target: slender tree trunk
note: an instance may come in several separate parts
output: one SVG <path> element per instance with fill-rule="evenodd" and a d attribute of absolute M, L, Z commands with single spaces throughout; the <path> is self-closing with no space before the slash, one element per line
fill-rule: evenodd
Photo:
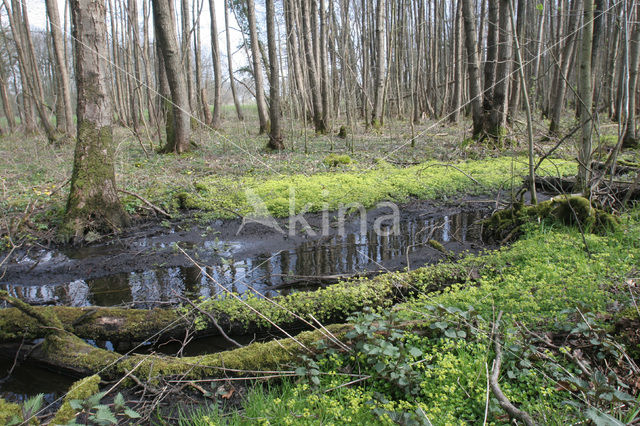
<path fill-rule="evenodd" d="M 458 0 L 456 9 L 453 40 L 454 42 L 454 55 L 453 55 L 455 66 L 454 91 L 453 100 L 451 107 L 452 111 L 449 117 L 450 122 L 456 123 L 459 121 L 461 105 L 462 105 L 462 95 L 464 83 L 463 79 L 464 75 L 463 51 L 462 18 L 462 0 Z"/>
<path fill-rule="evenodd" d="M 101 0 L 71 0 L 73 27 L 73 34 L 76 40 L 76 73 L 78 130 L 70 192 L 67 204 L 63 232 L 64 237 L 82 240 L 87 231 L 94 230 L 100 232 L 105 230 L 116 231 L 128 223 L 128 218 L 120 203 L 116 189 L 114 165 L 114 151 L 112 131 L 112 115 L 110 99 L 108 95 L 108 66 L 105 60 L 107 56 L 106 4 Z"/>
<path fill-rule="evenodd" d="M 57 1 L 53 0 L 45 0 L 52 38 L 55 61 L 56 70 L 59 80 L 59 86 L 61 90 L 60 96 L 62 104 L 64 108 L 64 130 L 69 135 L 73 135 L 75 128 L 72 108 L 69 75 L 64 56 L 64 39 L 60 27 L 60 21 Z"/>
<path fill-rule="evenodd" d="M 488 119 L 485 130 L 488 136 L 500 145 L 504 136 L 506 121 L 506 113 L 512 56 L 512 46 L 510 26 L 509 7 L 510 0 L 499 0 L 499 38 L 498 61 L 492 99 L 492 108 L 489 112 Z"/>
<path fill-rule="evenodd" d="M 480 80 L 479 60 L 476 48 L 476 31 L 472 0 L 462 0 L 462 12 L 464 19 L 465 40 L 467 53 L 467 60 L 469 79 L 469 88 L 471 100 L 471 105 L 473 125 L 472 137 L 476 138 L 481 135 L 483 128 L 482 99 Z"/>
<path fill-rule="evenodd" d="M 269 92 L 270 96 L 270 130 L 268 147 L 275 150 L 280 150 L 284 149 L 281 125 L 280 85 L 279 82 L 279 71 L 275 29 L 276 24 L 275 19 L 275 13 L 274 0 L 266 0 L 266 13 L 267 29 L 268 49 L 270 73 L 269 72 L 270 88 Z"/>
<path fill-rule="evenodd" d="M 302 30 L 308 77 L 311 85 L 311 95 L 313 111 L 314 124 L 316 133 L 323 134 L 327 132 L 326 124 L 323 120 L 322 106 L 320 90 L 320 79 L 315 55 L 310 33 L 314 30 L 311 24 L 310 15 L 314 13 L 313 9 L 309 11 L 309 0 L 301 0 L 302 8 L 301 7 L 302 21 Z"/>
<path fill-rule="evenodd" d="M 639 142 L 636 132 L 636 100 L 638 85 L 638 78 L 640 62 L 640 5 L 636 5 L 636 17 L 634 27 L 631 38 L 629 41 L 629 81 L 628 102 L 628 111 L 626 123 L 626 131 L 623 137 L 623 147 L 628 148 L 637 147 Z"/>
<path fill-rule="evenodd" d="M 232 55 L 230 31 L 229 22 L 229 16 L 228 9 L 232 7 L 231 0 L 227 4 L 225 0 L 225 26 L 226 44 L 228 65 L 229 81 L 230 86 L 237 116 L 238 120 L 243 121 L 244 117 L 239 100 L 237 95 L 236 84 L 234 76 Z"/>
<path fill-rule="evenodd" d="M 267 107 L 264 95 L 264 85 L 262 71 L 262 66 L 260 62 L 259 42 L 256 24 L 256 17 L 254 0 L 246 0 L 247 4 L 247 15 L 250 35 L 251 55 L 254 76 L 256 95 L 255 93 L 259 120 L 259 134 L 263 134 L 269 131 L 269 120 L 267 116 Z"/>
<path fill-rule="evenodd" d="M 594 5 L 593 0 L 583 0 L 584 7 L 583 20 L 582 39 L 580 49 L 580 61 L 578 87 L 578 95 L 587 110 L 589 114 L 582 114 L 581 118 L 582 126 L 582 141 L 578 156 L 579 163 L 578 168 L 578 181 L 579 189 L 585 194 L 590 193 L 590 174 L 592 143 L 592 134 L 594 122 L 590 118 L 592 113 L 592 105 L 593 95 L 591 75 L 591 65 L 593 38 L 593 27 Z"/>
<path fill-rule="evenodd" d="M 499 6 L 497 0 L 488 0 L 488 23 L 487 38 L 486 57 L 484 67 L 484 80 L 483 103 L 483 112 L 485 115 L 485 121 L 488 122 L 490 113 L 493 108 L 493 98 L 494 84 L 496 80 L 496 69 L 498 53 L 498 34 Z"/>
<path fill-rule="evenodd" d="M 319 4 L 320 26 L 320 40 L 319 45 L 320 61 L 321 93 L 322 115 L 322 120 L 327 131 L 329 130 L 329 77 L 327 57 L 327 19 L 324 0 L 320 0 Z"/>
<path fill-rule="evenodd" d="M 221 128 L 221 87 L 222 83 L 220 53 L 217 24 L 215 9 L 215 0 L 209 0 L 210 19 L 211 31 L 211 44 L 214 79 L 214 87 L 213 110 L 212 120 L 210 124 L 212 128 L 217 129 Z"/>
<path fill-rule="evenodd" d="M 553 100 L 550 106 L 551 108 L 550 125 L 549 132 L 555 134 L 559 131 L 561 115 L 563 110 L 568 77 L 569 77 L 570 64 L 572 63 L 572 53 L 574 50 L 575 41 L 577 36 L 575 34 L 580 21 L 578 16 L 580 0 L 572 0 L 567 39 L 562 50 L 559 64 L 557 64 L 558 69 L 556 78 L 552 90 L 552 96 Z"/>
<path fill-rule="evenodd" d="M 161 52 L 167 79 L 171 93 L 171 98 L 173 105 L 173 128 L 168 126 L 167 143 L 161 151 L 167 153 L 181 153 L 188 150 L 190 146 L 190 130 L 189 101 L 182 65 L 180 52 L 178 48 L 176 33 L 176 24 L 169 5 L 169 0 L 153 0 L 153 12 L 156 41 Z"/>
<path fill-rule="evenodd" d="M 371 122 L 372 126 L 376 128 L 383 126 L 383 110 L 385 79 L 385 63 L 386 59 L 385 48 L 385 27 L 384 23 L 385 7 L 386 2 L 383 0 L 376 0 L 376 8 L 375 31 L 376 35 L 375 42 L 376 55 L 375 68 L 375 84 L 374 99 Z"/>

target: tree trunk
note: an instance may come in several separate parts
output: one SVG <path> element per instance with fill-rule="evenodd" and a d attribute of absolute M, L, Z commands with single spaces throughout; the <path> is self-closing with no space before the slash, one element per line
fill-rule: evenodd
<path fill-rule="evenodd" d="M 372 113 L 371 124 L 375 129 L 383 125 L 383 110 L 385 79 L 385 63 L 386 59 L 385 48 L 385 27 L 384 23 L 385 5 L 385 0 L 376 0 L 376 17 L 375 30 L 376 34 L 375 45 L 376 50 L 375 73 L 375 82 L 374 101 Z"/>
<path fill-rule="evenodd" d="M 638 146 L 638 138 L 636 132 L 636 98 L 638 86 L 638 77 L 640 62 L 640 20 L 640 6 L 636 5 L 636 17 L 632 36 L 629 42 L 629 71 L 628 108 L 628 113 L 626 119 L 626 130 L 623 139 L 623 147 L 628 148 L 634 148 Z"/>
<path fill-rule="evenodd" d="M 486 57 L 484 67 L 484 80 L 483 103 L 483 112 L 485 115 L 484 121 L 488 122 L 490 113 L 493 108 L 493 95 L 497 63 L 498 49 L 498 28 L 499 12 L 497 0 L 488 0 L 488 20 L 487 40 Z"/>
<path fill-rule="evenodd" d="M 281 127 L 281 113 L 278 57 L 277 52 L 275 29 L 276 24 L 275 19 L 274 0 L 266 0 L 266 13 L 269 63 L 270 71 L 269 75 L 270 83 L 270 88 L 269 92 L 270 96 L 270 125 L 269 142 L 268 147 L 275 150 L 280 150 L 284 149 Z"/>
<path fill-rule="evenodd" d="M 570 66 L 572 62 L 572 55 L 576 38 L 576 32 L 580 21 L 578 16 L 580 0 L 573 0 L 570 14 L 567 39 L 562 50 L 561 55 L 559 59 L 560 63 L 555 65 L 558 67 L 553 87 L 551 93 L 553 101 L 550 106 L 550 119 L 551 121 L 549 131 L 552 135 L 558 133 L 560 126 L 560 120 L 565 100 L 565 96 Z"/>
<path fill-rule="evenodd" d="M 69 135 L 73 135 L 75 128 L 72 109 L 70 84 L 68 71 L 64 56 L 64 39 L 60 27 L 60 20 L 59 16 L 58 5 L 55 0 L 45 0 L 47 13 L 50 23 L 50 29 L 52 37 L 56 71 L 59 81 L 61 92 L 59 96 L 64 109 L 64 116 L 65 120 L 64 127 L 65 132 Z"/>
<path fill-rule="evenodd" d="M 211 29 L 211 46 L 214 77 L 213 112 L 212 119 L 210 126 L 215 129 L 219 129 L 221 125 L 221 72 L 220 51 L 219 47 L 217 23 L 215 9 L 215 0 L 209 0 L 210 21 Z"/>
<path fill-rule="evenodd" d="M 106 59 L 107 47 L 106 10 L 103 0 L 71 0 L 71 5 L 75 42 L 78 130 L 70 192 L 66 207 L 65 222 L 62 232 L 65 237 L 81 240 L 88 230 L 105 231 L 117 231 L 128 223 L 128 218 L 122 207 L 116 190 L 114 164 L 114 149 L 112 137 L 112 113 L 107 80 L 108 65 Z"/>
<path fill-rule="evenodd" d="M 453 101 L 451 106 L 452 111 L 449 116 L 449 121 L 453 123 L 458 123 L 459 119 L 462 102 L 462 95 L 464 83 L 463 79 L 464 75 L 463 53 L 462 16 L 462 0 L 458 0 L 457 2 L 455 18 L 453 39 L 454 45 L 453 54 L 453 58 L 455 66 L 454 90 Z"/>
<path fill-rule="evenodd" d="M 593 38 L 593 27 L 594 5 L 593 0 L 583 0 L 584 8 L 582 38 L 580 49 L 580 62 L 578 86 L 578 95 L 583 104 L 583 112 L 586 108 L 588 114 L 582 114 L 581 118 L 582 126 L 582 141 L 578 156 L 579 163 L 578 168 L 578 188 L 585 194 L 589 194 L 590 190 L 590 171 L 592 144 L 592 132 L 594 123 L 590 119 L 592 112 L 592 103 L 593 95 L 591 75 L 591 58 Z"/>
<path fill-rule="evenodd" d="M 233 52 L 231 47 L 231 43 L 229 23 L 229 16 L 228 9 L 232 7 L 231 0 L 227 5 L 227 0 L 223 0 L 225 1 L 224 15 L 225 21 L 225 32 L 226 40 L 227 58 L 229 78 L 229 82 L 231 89 L 234 104 L 238 120 L 243 121 L 244 117 L 239 100 L 237 95 L 236 84 L 234 76 L 232 56 Z"/>
<path fill-rule="evenodd" d="M 165 153 L 181 153 L 187 151 L 190 146 L 190 129 L 189 102 L 180 53 L 177 43 L 176 32 L 176 25 L 169 4 L 169 0 L 153 0 L 153 13 L 156 38 L 162 57 L 170 90 L 173 107 L 173 120 L 172 135 L 167 134 L 167 143 L 161 151 Z"/>
<path fill-rule="evenodd" d="M 472 0 L 462 0 L 462 12 L 464 20 L 465 41 L 467 53 L 467 61 L 469 77 L 469 88 L 471 100 L 473 127 L 472 135 L 476 138 L 481 135 L 483 128 L 482 99 L 480 80 L 479 61 L 476 46 L 477 44 L 476 39 L 475 16 L 473 12 L 473 7 Z"/>
<path fill-rule="evenodd" d="M 310 33 L 315 30 L 311 26 L 310 15 L 314 13 L 314 10 L 309 10 L 309 0 L 301 0 L 302 8 L 301 7 L 302 20 L 302 31 L 307 69 L 307 73 L 311 87 L 310 87 L 312 103 L 314 124 L 316 133 L 323 134 L 327 132 L 326 124 L 323 120 L 322 106 L 320 90 L 320 79 L 317 65 L 318 63 L 315 56 Z"/>
<path fill-rule="evenodd" d="M 267 107 L 264 95 L 264 85 L 262 71 L 262 65 L 260 61 L 259 42 L 256 24 L 256 17 L 254 0 L 247 0 L 247 16 L 249 25 L 251 54 L 252 63 L 255 83 L 256 98 L 259 121 L 259 134 L 263 134 L 269 131 L 269 120 L 267 116 Z"/>
<path fill-rule="evenodd" d="M 496 72 L 491 106 L 485 128 L 487 135 L 501 146 L 504 135 L 506 122 L 506 106 L 508 98 L 509 79 L 512 59 L 512 46 L 510 26 L 509 0 L 500 0 L 499 5 L 499 38 L 498 61 Z"/>

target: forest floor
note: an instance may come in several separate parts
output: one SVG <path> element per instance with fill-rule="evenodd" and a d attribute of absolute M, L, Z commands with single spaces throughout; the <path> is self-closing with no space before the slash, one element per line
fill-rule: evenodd
<path fill-rule="evenodd" d="M 474 272 L 470 279 L 435 292 L 420 291 L 395 306 L 382 304 L 348 319 L 354 330 L 342 337 L 353 349 L 345 353 L 334 347 L 321 347 L 313 357 L 302 357 L 296 365 L 282 366 L 296 373 L 275 381 L 199 383 L 209 390 L 196 406 L 168 398 L 171 408 L 153 415 L 154 422 L 177 424 L 462 424 L 473 423 L 506 424 L 511 420 L 492 393 L 489 382 L 499 344 L 503 354 L 499 382 L 508 399 L 546 425 L 590 420 L 600 424 L 623 424 L 636 419 L 640 410 L 640 370 L 635 363 L 639 360 L 638 259 L 640 255 L 640 211 L 636 208 L 622 216 L 618 230 L 594 235 L 549 219 L 524 224 L 519 240 L 501 250 L 442 260 Z M 465 127 L 433 122 L 416 126 L 413 137 L 406 122 L 389 123 L 379 132 L 358 128 L 345 139 L 295 127 L 286 129 L 287 150 L 279 154 L 265 151 L 266 139 L 242 124 L 229 119 L 222 134 L 195 131 L 196 151 L 181 155 L 159 155 L 148 141 L 138 141 L 125 129 L 116 129 L 117 186 L 144 198 L 173 217 L 156 216 L 140 198 L 123 194 L 124 207 L 138 220 L 131 233 L 152 228 L 161 233 L 177 222 L 202 226 L 217 218 L 233 224 L 252 212 L 246 189 L 261 198 L 269 212 L 280 219 L 301 211 L 307 203 L 309 213 L 336 208 L 341 203 L 358 202 L 369 208 L 384 200 L 426 206 L 414 200 L 428 200 L 440 209 L 452 200 L 509 193 L 521 187 L 526 170 L 524 124 L 515 121 L 510 138 L 519 142 L 498 152 L 469 142 Z M 12 136 L 0 139 L 1 198 L 0 207 L 5 253 L 19 246 L 56 244 L 56 228 L 63 212 L 71 169 L 73 146 L 49 147 L 43 139 Z M 575 174 L 575 140 L 569 139 L 539 170 L 540 174 L 559 176 Z M 429 266 L 388 276 L 389 280 L 424 289 L 431 277 Z M 616 124 L 602 124 L 597 155 L 601 159 L 615 142 Z M 554 146 L 555 140 L 543 141 L 543 121 L 536 130 L 538 156 Z M 625 152 L 621 158 L 637 164 L 638 152 Z M 96 245 L 109 240 L 112 236 L 94 235 Z M 290 190 L 296 192 L 296 203 L 289 205 Z"/>

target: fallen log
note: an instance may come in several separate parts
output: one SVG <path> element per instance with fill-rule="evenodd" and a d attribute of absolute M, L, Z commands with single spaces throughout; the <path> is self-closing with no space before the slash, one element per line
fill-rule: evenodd
<path fill-rule="evenodd" d="M 301 319 L 309 320 L 311 315 L 324 323 L 341 321 L 351 314 L 369 306 L 386 306 L 415 292 L 428 292 L 441 290 L 455 283 L 464 283 L 478 275 L 466 267 L 455 264 L 440 264 L 426 267 L 404 274 L 385 274 L 374 278 L 343 282 L 310 292 L 300 292 L 268 299 L 248 298 L 245 302 L 230 298 L 204 302 L 199 307 L 215 318 L 218 325 L 230 336 L 274 331 L 274 325 L 264 320 L 265 316 L 281 327 L 291 329 L 302 326 L 308 327 Z M 155 309 L 147 310 L 116 308 L 30 307 L 36 315 L 54 316 L 60 320 L 61 328 L 83 339 L 112 342 L 117 349 L 120 342 L 158 342 L 183 338 L 186 330 L 197 324 L 195 332 L 197 336 L 220 336 L 220 331 L 208 317 L 192 309 Z M 6 343 L 45 337 L 49 332 L 36 319 L 15 308 L 0 309 L 0 342 Z M 264 317 L 259 316 L 256 311 L 262 313 Z"/>
<path fill-rule="evenodd" d="M 570 194 L 577 190 L 575 178 L 563 177 L 562 178 L 550 176 L 536 176 L 536 188 L 541 191 L 560 194 L 565 193 Z M 603 187 L 612 195 L 620 200 L 624 199 L 628 192 L 631 191 L 629 195 L 629 200 L 640 200 L 640 186 L 634 186 L 632 182 L 615 181 L 610 184 L 607 182 L 603 182 Z M 530 186 L 530 179 L 528 176 L 523 178 L 525 187 Z"/>

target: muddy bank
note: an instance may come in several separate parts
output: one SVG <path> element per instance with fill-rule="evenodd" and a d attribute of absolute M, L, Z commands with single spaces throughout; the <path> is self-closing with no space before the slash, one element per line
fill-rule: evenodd
<path fill-rule="evenodd" d="M 446 255 L 438 248 L 457 253 L 467 250 L 475 252 L 484 248 L 477 222 L 491 212 L 496 202 L 487 199 L 467 198 L 445 204 L 421 201 L 400 205 L 395 229 L 392 208 L 383 206 L 363 212 L 357 210 L 350 215 L 340 215 L 338 211 L 327 214 L 305 214 L 302 220 L 292 222 L 288 219 L 260 223 L 239 220 L 215 221 L 207 225 L 193 225 L 186 222 L 141 225 L 110 241 L 77 248 L 69 247 L 41 248 L 13 254 L 5 264 L 0 286 L 15 296 L 34 304 L 55 304 L 71 306 L 114 306 L 123 304 L 144 308 L 178 301 L 179 296 L 212 298 L 222 296 L 226 289 L 242 294 L 255 291 L 268 297 L 287 293 L 306 284 L 322 284 L 313 277 L 401 270 L 409 266 L 414 268 L 443 259 Z M 183 249 L 205 269 L 195 266 L 175 245 Z M 430 246 L 429 240 L 439 241 L 443 247 Z"/>

